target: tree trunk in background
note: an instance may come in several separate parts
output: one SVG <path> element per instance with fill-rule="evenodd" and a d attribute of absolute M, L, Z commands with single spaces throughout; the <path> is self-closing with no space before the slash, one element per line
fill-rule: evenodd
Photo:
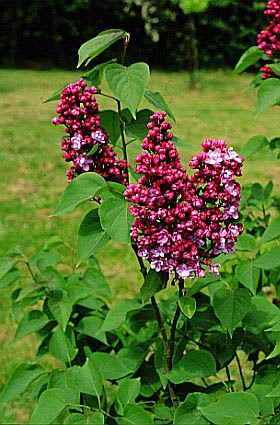
<path fill-rule="evenodd" d="M 192 89 L 196 89 L 197 86 L 196 81 L 196 73 L 198 69 L 198 53 L 196 33 L 196 27 L 194 18 L 193 14 L 188 14 L 186 18 L 187 20 L 186 24 L 187 34 L 187 38 L 188 60 L 188 68 L 190 79 L 189 84 L 189 88 Z"/>

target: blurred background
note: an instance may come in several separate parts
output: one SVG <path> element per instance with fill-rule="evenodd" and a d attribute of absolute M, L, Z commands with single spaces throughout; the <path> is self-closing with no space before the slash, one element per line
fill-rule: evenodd
<path fill-rule="evenodd" d="M 14 67 L 38 69 L 63 68 L 71 69 L 76 66 L 77 50 L 82 43 L 106 28 L 121 28 L 131 33 L 133 47 L 129 51 L 128 56 L 130 60 L 144 60 L 154 67 L 176 70 L 185 68 L 190 65 L 190 56 L 196 48 L 199 53 L 197 60 L 199 67 L 215 69 L 233 66 L 247 46 L 255 44 L 256 34 L 264 25 L 265 19 L 263 12 L 266 2 L 258 0 L 112 0 L 8 0 L 0 0 L 1 35 L 0 44 L 0 66 L 5 67 Z"/>
<path fill-rule="evenodd" d="M 224 138 L 238 151 L 251 136 L 260 134 L 270 138 L 275 137 L 279 129 L 277 111 L 273 107 L 258 117 L 255 116 L 256 90 L 248 88 L 252 75 L 246 74 L 236 77 L 230 72 L 245 49 L 256 44 L 256 34 L 267 25 L 267 20 L 263 14 L 267 2 L 247 0 L 11 0 L 0 0 L 0 144 L 1 177 L 0 182 L 0 256 L 13 247 L 20 244 L 28 257 L 43 247 L 48 238 L 56 234 L 74 247 L 78 225 L 88 205 L 64 217 L 49 218 L 66 184 L 65 172 L 67 165 L 61 157 L 60 143 L 64 130 L 51 125 L 51 120 L 55 115 L 56 103 L 42 103 L 52 93 L 66 84 L 77 80 L 84 71 L 76 70 L 78 47 L 101 31 L 111 28 L 121 28 L 131 33 L 126 62 L 143 61 L 149 63 L 152 71 L 149 89 L 161 92 L 177 119 L 173 132 L 185 142 L 178 147 L 184 167 L 201 148 L 201 142 L 207 137 Z M 25 337 L 14 346 L 15 319 L 11 311 L 12 287 L 0 291 L 0 391 L 11 372 L 21 361 L 32 360 L 38 345 L 37 339 L 32 336 Z M 139 290 L 140 278 L 135 259 L 128 246 L 110 242 L 98 257 L 116 300 L 130 296 Z M 243 181 L 266 183 L 279 172 L 275 164 L 275 154 L 265 149 L 245 162 Z M 0 423 L 27 423 L 33 404 L 32 397 L 24 396 L 0 410 Z M 89 68 L 112 57 L 118 57 L 123 45 L 120 41 L 90 64 Z M 190 79 L 188 71 L 196 71 L 196 90 L 190 90 Z M 101 109 L 115 107 L 110 100 L 98 97 Z M 140 144 L 130 144 L 129 159 L 139 153 Z M 71 261 L 71 251 L 64 253 L 65 262 Z M 144 100 L 140 107 L 151 107 Z M 30 284 L 27 275 L 23 285 Z M 101 89 L 108 93 L 105 82 Z M 50 360 L 43 358 L 45 364 Z"/>

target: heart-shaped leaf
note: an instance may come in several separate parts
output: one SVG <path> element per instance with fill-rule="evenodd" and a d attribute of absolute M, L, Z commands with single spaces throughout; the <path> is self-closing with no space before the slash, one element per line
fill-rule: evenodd
<path fill-rule="evenodd" d="M 138 62 L 126 67 L 118 63 L 108 65 L 105 70 L 105 77 L 108 84 L 113 93 L 121 102 L 128 107 L 135 120 L 136 118 L 136 111 L 142 99 L 150 77 L 149 67 L 146 63 Z"/>

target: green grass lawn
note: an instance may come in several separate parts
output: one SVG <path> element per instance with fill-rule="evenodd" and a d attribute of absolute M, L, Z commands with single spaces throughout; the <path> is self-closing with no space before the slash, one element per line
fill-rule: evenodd
<path fill-rule="evenodd" d="M 65 170 L 66 166 L 61 157 L 60 142 L 63 130 L 52 125 L 50 120 L 55 114 L 55 103 L 41 104 L 52 92 L 66 83 L 75 81 L 80 75 L 76 72 L 53 71 L 43 72 L 20 70 L 0 70 L 0 102 L 1 108 L 0 131 L 1 148 L 0 215 L 0 254 L 4 254 L 9 248 L 20 244 L 27 253 L 31 253 L 53 235 L 57 234 L 70 243 L 75 244 L 77 227 L 83 213 L 78 211 L 62 218 L 49 218 L 66 184 Z M 159 90 L 164 96 L 177 118 L 177 123 L 174 127 L 175 134 L 184 140 L 191 148 L 179 147 L 183 164 L 187 164 L 193 154 L 200 150 L 200 144 L 206 137 L 223 138 L 238 150 L 253 135 L 262 134 L 270 138 L 280 133 L 275 108 L 256 118 L 254 114 L 256 91 L 246 89 L 251 77 L 246 75 L 237 78 L 232 76 L 230 72 L 205 72 L 199 72 L 198 78 L 201 89 L 192 92 L 188 91 L 188 76 L 184 73 L 153 72 L 150 84 L 151 90 Z M 13 346 L 14 328 L 9 301 L 10 291 L 1 291 L 0 327 L 0 363 L 0 388 L 6 380 L 12 369 L 24 359 L 31 359 L 37 345 L 36 339 L 27 337 Z M 135 292 L 139 286 L 140 280 L 135 260 L 128 247 L 111 244 L 100 256 L 101 265 L 117 298 Z M 264 184 L 271 178 L 276 178 L 277 172 L 273 153 L 264 150 L 245 163 L 243 182 L 259 181 Z M 30 400 L 23 398 L 8 407 L 0 415 L 0 423 L 27 423 L 30 404 Z M 100 98 L 100 108 L 115 108 L 107 99 Z M 132 144 L 130 154 L 131 159 L 139 150 L 139 145 Z M 109 92 L 105 86 L 104 91 Z"/>

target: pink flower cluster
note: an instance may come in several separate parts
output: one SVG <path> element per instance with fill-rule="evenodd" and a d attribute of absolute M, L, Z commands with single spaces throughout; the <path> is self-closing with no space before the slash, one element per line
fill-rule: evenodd
<path fill-rule="evenodd" d="M 219 264 L 211 262 L 218 254 L 232 252 L 238 235 L 242 232 L 242 224 L 235 222 L 238 218 L 238 203 L 240 196 L 240 186 L 233 177 L 241 175 L 241 168 L 243 160 L 232 148 L 227 148 L 226 143 L 220 140 L 207 139 L 203 144 L 203 151 L 193 158 L 189 167 L 198 169 L 192 176 L 188 176 L 181 164 L 177 150 L 172 141 L 171 125 L 169 121 L 165 120 L 166 112 L 158 112 L 150 117 L 151 121 L 147 126 L 149 130 L 147 136 L 142 143 L 143 151 L 136 159 L 136 172 L 143 175 L 136 184 L 129 185 L 125 192 L 126 199 L 131 203 L 131 213 L 135 218 L 132 224 L 131 233 L 131 239 L 138 256 L 150 262 L 151 268 L 158 272 L 163 271 L 174 274 L 181 279 L 196 277 L 205 277 L 207 269 L 210 273 L 218 273 Z"/>
<path fill-rule="evenodd" d="M 270 58 L 277 58 L 280 50 L 280 0 L 268 0 L 267 7 L 264 13 L 270 17 L 270 22 L 266 29 L 260 32 L 257 37 L 258 48 L 263 51 Z M 262 78 L 265 79 L 273 77 L 277 77 L 269 67 L 269 65 L 265 65 L 265 66 L 261 68 L 262 73 Z"/>
<path fill-rule="evenodd" d="M 125 160 L 121 160 L 108 144 L 109 137 L 105 130 L 100 127 L 100 115 L 98 104 L 95 98 L 95 94 L 98 93 L 98 89 L 94 87 L 87 87 L 86 83 L 83 79 L 79 79 L 76 83 L 70 84 L 62 91 L 60 100 L 56 111 L 59 115 L 52 120 L 53 124 L 58 125 L 65 125 L 65 131 L 69 137 L 62 139 L 61 147 L 64 152 L 63 157 L 67 162 L 73 161 L 73 165 L 66 173 L 69 182 L 79 174 L 90 171 L 101 174 L 107 180 L 114 181 L 119 183 L 126 184 L 128 170 L 128 166 Z"/>

